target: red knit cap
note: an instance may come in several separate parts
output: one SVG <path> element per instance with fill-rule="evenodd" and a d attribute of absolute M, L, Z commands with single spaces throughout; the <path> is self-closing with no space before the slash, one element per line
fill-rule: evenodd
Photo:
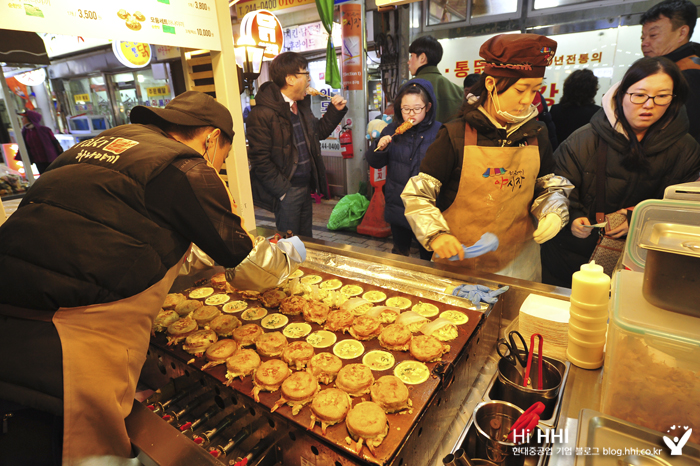
<path fill-rule="evenodd" d="M 481 46 L 479 54 L 485 61 L 485 73 L 493 76 L 504 77 L 531 78 L 540 78 L 544 76 L 546 66 L 550 65 L 555 54 L 557 46 L 555 41 L 545 36 L 534 34 L 503 34 L 492 37 Z"/>

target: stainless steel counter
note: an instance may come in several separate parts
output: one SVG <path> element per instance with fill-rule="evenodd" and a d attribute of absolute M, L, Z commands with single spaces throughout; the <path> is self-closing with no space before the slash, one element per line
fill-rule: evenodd
<path fill-rule="evenodd" d="M 463 352 L 469 364 L 463 364 L 444 382 L 443 387 L 436 395 L 404 445 L 390 464 L 420 466 L 428 464 L 441 465 L 443 457 L 457 449 L 460 435 L 470 420 L 473 407 L 483 395 L 488 383 L 488 372 L 496 370 L 492 367 L 496 339 L 517 315 L 524 300 L 531 293 L 567 301 L 571 290 L 485 273 L 478 273 L 450 264 L 431 263 L 420 260 L 342 244 L 303 238 L 309 252 L 309 267 L 314 268 L 313 261 L 321 263 L 326 254 L 368 262 L 379 268 L 386 267 L 395 270 L 393 276 L 387 276 L 387 288 L 400 289 L 402 280 L 391 280 L 403 272 L 413 279 L 418 278 L 419 295 L 447 302 L 456 299 L 444 293 L 460 283 L 482 284 L 493 288 L 508 285 L 511 289 L 501 296 L 498 303 L 485 311 L 479 327 Z M 564 395 L 558 428 L 569 428 L 569 442 L 573 446 L 576 441 L 575 427 L 581 407 L 598 409 L 600 396 L 600 371 L 585 371 L 572 366 L 568 388 Z M 552 456 L 555 466 L 572 466 L 574 456 Z M 285 444 L 285 464 L 298 464 L 297 461 L 288 462 L 294 448 Z M 327 454 L 338 464 L 350 464 L 330 450 Z M 157 444 L 155 439 L 150 438 L 139 445 L 145 448 Z M 157 464 L 171 464 L 158 461 L 157 457 L 145 452 Z M 258 234 L 271 236 L 270 230 L 259 229 Z M 337 260 L 330 265 L 337 266 Z"/>

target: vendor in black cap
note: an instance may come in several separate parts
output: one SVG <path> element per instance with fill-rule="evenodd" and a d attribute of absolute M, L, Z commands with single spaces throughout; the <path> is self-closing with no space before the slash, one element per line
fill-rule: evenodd
<path fill-rule="evenodd" d="M 429 147 L 418 176 L 411 178 L 402 195 L 408 221 L 421 244 L 442 258 L 460 259 L 459 265 L 480 271 L 500 274 L 535 281 L 540 281 L 541 271 L 538 244 L 551 239 L 568 221 L 568 193 L 572 187 L 568 180 L 553 175 L 554 163 L 546 127 L 535 120 L 538 112 L 531 102 L 541 87 L 545 70 L 555 55 L 557 43 L 547 37 L 533 34 L 508 34 L 492 37 L 480 47 L 480 56 L 485 60 L 485 70 L 461 109 L 459 118 L 443 125 L 434 143 Z M 498 239 L 498 248 L 477 257 L 465 259 L 463 246 L 474 245 L 486 233 L 494 233 Z"/>
<path fill-rule="evenodd" d="M 305 252 L 299 239 L 281 240 L 276 245 L 249 235 L 218 172 L 230 150 L 234 132 L 230 112 L 209 95 L 191 91 L 174 98 L 165 108 L 135 107 L 130 115 L 134 124 L 119 126 L 78 144 L 62 154 L 27 193 L 16 212 L 0 228 L 0 366 L 0 415 L 12 414 L 6 420 L 6 432 L 0 434 L 0 464 L 62 464 L 95 464 L 118 464 L 133 454 L 124 422 L 131 409 L 136 385 L 148 348 L 151 326 L 184 261 L 195 255 L 187 253 L 197 244 L 200 258 L 207 256 L 226 268 L 227 279 L 240 289 L 261 289 L 275 286 L 299 266 Z"/>

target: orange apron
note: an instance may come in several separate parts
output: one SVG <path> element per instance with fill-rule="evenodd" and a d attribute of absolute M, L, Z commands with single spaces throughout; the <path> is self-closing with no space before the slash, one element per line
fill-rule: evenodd
<path fill-rule="evenodd" d="M 139 294 L 116 302 L 69 308 L 59 308 L 52 320 L 60 336 L 63 356 L 64 415 L 63 466 L 89 461 L 99 464 L 109 457 L 113 461 L 131 457 L 132 451 L 124 420 L 131 410 L 137 381 L 146 358 L 152 324 L 182 264 L 182 260 L 168 271 L 160 281 Z"/>
<path fill-rule="evenodd" d="M 478 241 L 485 232 L 495 233 L 499 240 L 499 249 L 476 258 L 461 260 L 458 265 L 485 272 L 496 273 L 507 268 L 525 250 L 531 252 L 533 240 L 534 225 L 530 215 L 530 209 L 534 196 L 534 188 L 540 165 L 540 157 L 536 138 L 528 139 L 528 145 L 520 147 L 491 147 L 477 146 L 477 132 L 467 124 L 465 128 L 464 156 L 459 187 L 454 202 L 443 214 L 453 235 L 463 244 L 471 245 Z M 540 253 L 537 249 L 537 262 Z"/>

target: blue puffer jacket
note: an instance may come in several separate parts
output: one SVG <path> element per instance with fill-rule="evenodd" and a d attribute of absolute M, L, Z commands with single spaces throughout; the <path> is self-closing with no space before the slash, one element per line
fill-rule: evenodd
<path fill-rule="evenodd" d="M 370 150 L 366 155 L 369 165 L 375 168 L 380 168 L 387 166 L 387 179 L 384 190 L 386 199 L 385 220 L 389 223 L 411 229 L 404 215 L 404 206 L 400 196 L 406 184 L 411 177 L 418 175 L 421 163 L 429 146 L 436 138 L 441 123 L 436 121 L 435 105 L 436 99 L 431 83 L 423 79 L 413 79 L 404 84 L 401 89 L 415 84 L 422 87 L 427 93 L 432 104 L 430 109 L 422 121 L 402 135 L 395 136 L 385 150 L 374 152 Z M 393 135 L 397 127 L 403 122 L 399 108 L 397 108 L 394 121 L 383 129 L 380 138 L 387 135 Z"/>

